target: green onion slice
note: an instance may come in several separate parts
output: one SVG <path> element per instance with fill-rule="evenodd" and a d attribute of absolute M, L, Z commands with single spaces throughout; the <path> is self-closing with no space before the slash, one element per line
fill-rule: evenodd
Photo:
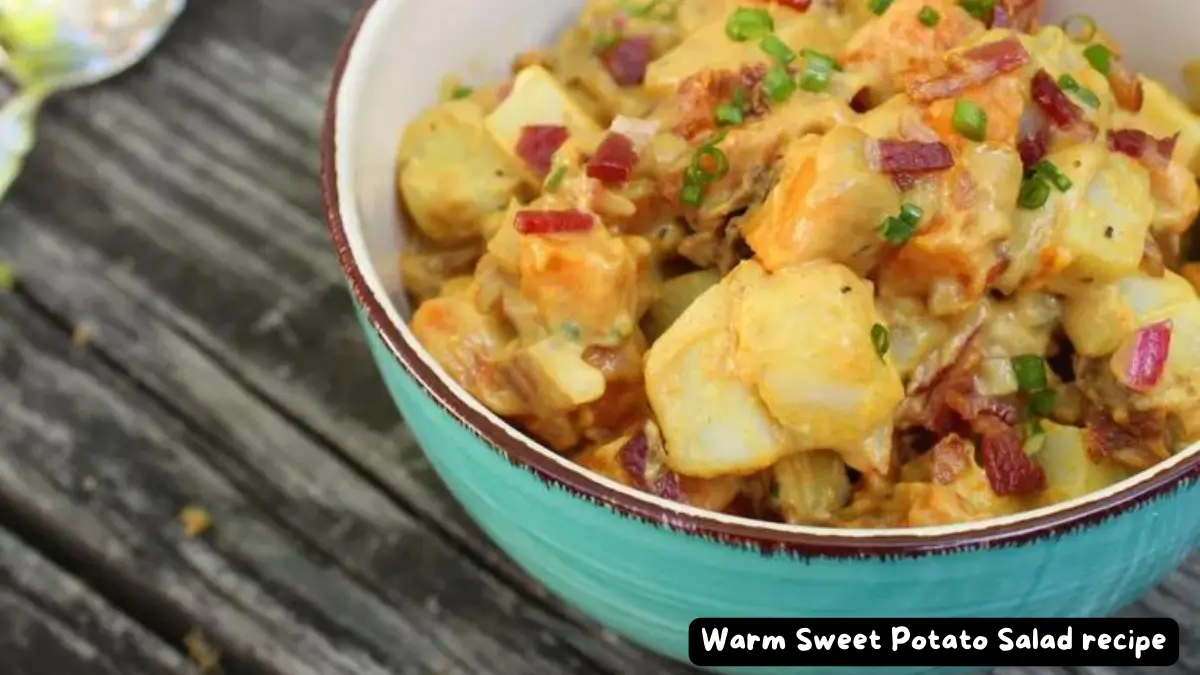
<path fill-rule="evenodd" d="M 940 13 L 937 10 L 930 6 L 926 5 L 918 12 L 918 20 L 925 26 L 931 28 L 935 27 L 939 24 L 941 17 Z"/>
<path fill-rule="evenodd" d="M 787 65 L 796 59 L 797 53 L 775 35 L 771 34 L 764 37 L 760 43 L 760 48 L 777 62 L 782 65 Z"/>
<path fill-rule="evenodd" d="M 725 29 L 726 34 L 732 41 L 743 42 L 765 36 L 774 30 L 774 22 L 770 14 L 765 9 L 751 8 L 739 8 L 728 18 Z"/>
<path fill-rule="evenodd" d="M 1061 27 L 1070 39 L 1078 43 L 1089 43 L 1097 33 L 1097 25 L 1094 19 L 1090 15 L 1084 14 L 1075 14 L 1068 17 L 1061 23 Z"/>
<path fill-rule="evenodd" d="M 544 191 L 548 193 L 556 192 L 561 186 L 566 174 L 567 170 L 566 166 L 558 165 L 551 173 L 548 177 L 544 185 Z"/>
<path fill-rule="evenodd" d="M 879 358 L 883 360 L 890 348 L 890 334 L 887 328 L 879 323 L 875 323 L 871 330 L 871 341 L 875 351 Z"/>
<path fill-rule="evenodd" d="M 792 95 L 796 88 L 796 84 L 786 68 L 777 65 L 768 70 L 762 82 L 763 89 L 773 101 L 781 103 L 787 101 Z"/>
<path fill-rule="evenodd" d="M 1093 44 L 1085 48 L 1083 52 L 1084 56 L 1093 68 L 1105 76 L 1109 75 L 1111 68 L 1111 64 L 1113 57 L 1113 52 L 1103 45 L 1099 44 Z"/>
<path fill-rule="evenodd" d="M 1012 358 L 1012 364 L 1020 390 L 1027 392 L 1034 393 L 1045 390 L 1047 386 L 1046 364 L 1042 357 L 1035 355 L 1023 355 Z"/>
<path fill-rule="evenodd" d="M 1049 184 L 1039 176 L 1034 176 L 1023 181 L 1019 193 L 1018 202 L 1022 208 L 1029 210 L 1035 210 L 1040 208 L 1045 205 L 1049 198 L 1051 189 Z"/>
<path fill-rule="evenodd" d="M 955 103 L 952 119 L 953 128 L 960 134 L 969 140 L 980 142 L 986 138 L 988 118 L 986 112 L 980 106 L 973 102 L 965 99 L 958 99 Z"/>
<path fill-rule="evenodd" d="M 871 12 L 877 15 L 882 15 L 892 4 L 894 0 L 868 0 L 868 6 Z"/>

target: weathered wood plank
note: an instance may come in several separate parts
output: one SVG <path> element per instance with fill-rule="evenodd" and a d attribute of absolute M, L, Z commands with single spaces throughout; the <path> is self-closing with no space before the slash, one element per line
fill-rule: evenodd
<path fill-rule="evenodd" d="M 5 675 L 47 675 L 53 673 L 80 675 L 197 675 L 197 670 L 179 653 L 100 597 L 85 585 L 53 564 L 8 532 L 0 530 L 0 657 Z"/>
<path fill-rule="evenodd" d="M 570 636 L 582 641 L 587 634 L 538 608 L 464 558 L 280 418 L 213 373 L 202 354 L 166 337 L 160 342 L 173 351 L 173 366 L 201 383 L 191 392 L 244 410 L 241 418 L 227 416 L 201 429 L 182 423 L 155 398 L 142 393 L 88 347 L 73 347 L 67 336 L 11 295 L 0 297 L 0 518 L 14 518 L 69 544 L 81 572 L 96 570 L 101 586 L 196 623 L 235 658 L 278 675 L 384 674 L 392 669 L 417 673 L 560 673 L 566 665 L 581 673 L 621 673 L 622 662 L 596 663 L 565 642 Z M 187 538 L 175 515 L 189 503 L 208 509 L 216 526 L 197 539 Z"/>

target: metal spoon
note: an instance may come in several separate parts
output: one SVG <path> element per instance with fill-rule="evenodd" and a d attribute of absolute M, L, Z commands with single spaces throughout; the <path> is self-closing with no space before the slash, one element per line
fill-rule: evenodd
<path fill-rule="evenodd" d="M 186 0 L 0 0 L 0 126 L 0 198 L 4 195 L 19 171 L 34 141 L 35 118 L 44 100 L 55 93 L 96 83 L 119 74 L 139 61 L 156 45 L 185 6 Z"/>

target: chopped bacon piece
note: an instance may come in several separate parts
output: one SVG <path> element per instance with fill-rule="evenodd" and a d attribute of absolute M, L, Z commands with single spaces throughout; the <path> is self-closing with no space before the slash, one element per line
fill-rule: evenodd
<path fill-rule="evenodd" d="M 986 433 L 981 433 L 982 439 L 980 454 L 981 463 L 990 485 L 994 493 L 1001 496 L 1035 493 L 1045 489 L 1046 479 L 1043 469 L 1023 452 L 1019 435 L 1013 427 L 993 418 Z"/>
<path fill-rule="evenodd" d="M 1163 414 L 1158 412 L 1142 412 L 1132 411 L 1124 424 L 1118 423 L 1107 413 L 1094 413 L 1086 420 L 1085 429 L 1088 456 L 1094 462 L 1102 462 L 1124 451 L 1134 451 L 1146 448 L 1153 448 L 1162 444 L 1165 432 Z"/>
<path fill-rule="evenodd" d="M 1140 112 L 1144 102 L 1144 88 L 1140 77 L 1119 58 L 1115 57 L 1111 59 L 1107 78 L 1118 106 L 1125 110 L 1132 112 Z"/>
<path fill-rule="evenodd" d="M 644 483 L 649 451 L 649 442 L 645 432 L 638 432 L 621 449 L 620 456 L 622 467 L 637 481 Z"/>
<path fill-rule="evenodd" d="M 1094 124 L 1087 120 L 1083 109 L 1072 101 L 1061 89 L 1049 73 L 1042 69 L 1034 75 L 1032 82 L 1032 98 L 1042 112 L 1053 125 L 1063 130 L 1077 133 L 1093 139 L 1098 132 Z"/>
<path fill-rule="evenodd" d="M 1142 161 L 1150 168 L 1164 168 L 1170 163 L 1180 134 L 1161 139 L 1156 139 L 1144 131 L 1136 129 L 1122 129 L 1120 130 L 1110 130 L 1108 134 L 1108 143 L 1110 150 L 1121 153 Z"/>
<path fill-rule="evenodd" d="M 607 184 L 615 184 L 624 183 L 628 181 L 638 160 L 637 154 L 630 139 L 620 133 L 609 133 L 597 149 L 596 153 L 589 159 L 587 166 L 587 175 Z"/>
<path fill-rule="evenodd" d="M 757 118 L 769 111 L 769 100 L 762 87 L 762 82 L 768 69 L 763 62 L 744 66 L 737 70 L 702 70 L 686 78 L 680 84 L 672 102 L 671 127 L 674 132 L 687 140 L 693 140 L 716 128 L 715 115 L 717 107 L 733 99 L 739 91 L 743 99 L 743 113 L 747 121 Z"/>
<path fill-rule="evenodd" d="M 530 125 L 523 128 L 516 147 L 516 154 L 531 168 L 540 176 L 544 177 L 549 173 L 554 153 L 569 139 L 569 131 L 565 126 L 557 125 Z"/>
<path fill-rule="evenodd" d="M 521 211 L 517 213 L 514 222 L 514 227 L 518 233 L 531 235 L 588 231 L 594 226 L 595 220 L 592 215 L 576 210 L 548 210 L 544 211 Z"/>
<path fill-rule="evenodd" d="M 891 139 L 878 140 L 879 170 L 889 174 L 902 174 L 909 175 L 936 172 L 946 170 L 954 166 L 954 159 L 947 145 L 940 142 L 927 143 L 916 141 L 907 141 Z"/>
<path fill-rule="evenodd" d="M 970 443 L 955 433 L 944 437 L 930 450 L 931 472 L 934 481 L 943 485 L 947 485 L 953 482 L 969 465 L 969 459 L 974 450 Z"/>
<path fill-rule="evenodd" d="M 984 83 L 998 76 L 1018 69 L 1030 62 L 1031 56 L 1016 37 L 1010 37 L 973 48 L 959 55 L 952 55 L 948 64 L 949 72 L 938 76 L 912 81 L 907 88 L 909 96 L 917 102 L 927 102 L 952 97 L 967 89 Z"/>
<path fill-rule="evenodd" d="M 1025 168 L 1031 168 L 1044 158 L 1048 152 L 1051 140 L 1050 129 L 1045 117 L 1037 106 L 1028 106 L 1021 117 L 1018 138 L 1018 150 Z"/>
<path fill-rule="evenodd" d="M 1120 382 L 1134 391 L 1145 392 L 1154 389 L 1159 383 L 1165 371 L 1165 366 L 1169 356 L 1173 326 L 1172 321 L 1168 320 L 1143 327 L 1138 330 L 1132 338 L 1124 343 L 1112 357 L 1111 366 L 1113 373 Z"/>
<path fill-rule="evenodd" d="M 678 475 L 672 472 L 669 472 L 656 479 L 653 484 L 649 486 L 649 491 L 656 496 L 674 501 L 683 501 L 685 496 L 682 489 Z"/>
<path fill-rule="evenodd" d="M 622 87 L 640 86 L 644 81 L 648 65 L 654 56 L 654 46 L 652 38 L 647 35 L 633 35 L 624 37 L 600 54 L 600 59 L 615 82 Z"/>

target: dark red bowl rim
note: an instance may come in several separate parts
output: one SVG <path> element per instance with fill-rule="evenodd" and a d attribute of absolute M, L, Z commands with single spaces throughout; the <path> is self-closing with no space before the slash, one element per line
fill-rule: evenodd
<path fill-rule="evenodd" d="M 1147 480 L 1104 498 L 1034 518 L 957 533 L 872 536 L 845 536 L 833 531 L 826 534 L 774 530 L 747 522 L 732 522 L 679 511 L 616 490 L 594 479 L 586 470 L 568 468 L 533 449 L 460 399 L 403 337 L 369 289 L 349 247 L 340 209 L 337 179 L 335 135 L 338 96 L 350 53 L 363 23 L 377 0 L 367 0 L 350 25 L 349 31 L 337 55 L 327 100 L 320 148 L 321 184 L 328 226 L 338 258 L 355 298 L 372 326 L 392 354 L 431 398 L 488 445 L 515 465 L 529 471 L 542 480 L 595 503 L 606 505 L 619 514 L 695 536 L 770 553 L 785 552 L 808 557 L 907 557 L 1013 545 L 1061 535 L 1078 528 L 1095 525 L 1124 512 L 1142 506 L 1200 478 L 1200 453 Z"/>

